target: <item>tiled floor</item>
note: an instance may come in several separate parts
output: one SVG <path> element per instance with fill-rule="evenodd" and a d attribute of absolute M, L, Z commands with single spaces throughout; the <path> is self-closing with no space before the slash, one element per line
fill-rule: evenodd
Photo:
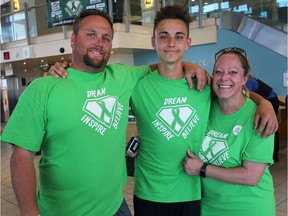
<path fill-rule="evenodd" d="M 1 216 L 19 216 L 20 214 L 18 209 L 16 199 L 12 187 L 11 182 L 9 165 L 9 161 L 11 154 L 11 146 L 6 144 L 1 143 Z M 282 143 L 280 148 L 279 157 L 280 161 L 274 164 L 270 169 L 271 173 L 272 173 L 274 182 L 277 207 L 277 216 L 287 216 L 287 143 Z M 124 190 L 125 198 L 133 215 L 133 177 L 129 177 L 129 181 Z M 36 167 L 40 157 L 36 155 L 35 162 Z"/>

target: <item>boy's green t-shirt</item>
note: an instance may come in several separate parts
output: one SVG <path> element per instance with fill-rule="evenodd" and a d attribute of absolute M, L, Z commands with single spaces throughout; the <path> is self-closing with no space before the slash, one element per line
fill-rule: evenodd
<path fill-rule="evenodd" d="M 210 108 L 210 87 L 208 86 L 200 93 L 196 88 L 197 84 L 194 80 L 194 89 L 189 89 L 187 82 L 184 78 L 179 80 L 168 80 L 160 76 L 157 71 L 149 74 L 139 81 L 133 92 L 131 99 L 131 103 L 132 109 L 135 115 L 139 134 L 141 141 L 138 154 L 135 161 L 134 188 L 134 194 L 138 197 L 146 200 L 158 202 L 183 202 L 187 201 L 200 200 L 201 196 L 200 191 L 200 180 L 199 176 L 191 176 L 185 173 L 182 162 L 186 155 L 188 148 L 197 155 L 204 137 Z"/>
<path fill-rule="evenodd" d="M 42 150 L 42 156 L 39 162 L 39 177 L 38 204 L 41 215 L 55 216 L 64 215 L 74 216 L 85 215 L 93 215 L 110 216 L 116 213 L 123 200 L 123 175 L 126 170 L 125 155 L 126 129 L 128 120 L 129 98 L 138 80 L 148 72 L 148 67 L 130 67 L 120 64 L 114 64 L 106 67 L 104 71 L 97 73 L 82 72 L 71 68 L 68 69 L 69 76 L 65 79 L 56 79 L 50 76 L 40 78 L 32 82 L 22 94 L 14 111 L 2 135 L 2 141 L 13 144 L 30 151 Z"/>
<path fill-rule="evenodd" d="M 206 135 L 201 147 L 199 155 L 202 161 L 218 166 L 228 168 L 237 167 L 241 167 L 244 160 L 259 163 L 273 164 L 273 135 L 265 139 L 257 135 L 257 130 L 253 129 L 254 114 L 256 109 L 256 103 L 247 98 L 245 104 L 235 113 L 228 115 L 223 115 L 219 110 L 216 98 L 212 103 Z M 227 216 L 225 215 L 246 216 L 271 216 L 275 215 L 275 203 L 273 181 L 267 165 L 267 167 L 257 186 L 251 186 L 236 184 L 232 184 L 208 178 L 202 178 L 203 187 L 202 192 L 203 196 L 201 202 L 202 203 L 201 212 L 201 216 Z"/>

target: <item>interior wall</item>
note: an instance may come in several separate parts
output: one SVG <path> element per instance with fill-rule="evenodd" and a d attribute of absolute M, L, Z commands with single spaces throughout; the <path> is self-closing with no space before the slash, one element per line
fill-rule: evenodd
<path fill-rule="evenodd" d="M 251 67 L 251 74 L 252 74 L 266 83 L 271 86 L 278 95 L 287 95 L 287 88 L 283 86 L 283 73 L 287 71 L 287 58 L 284 57 L 254 42 L 247 39 L 236 33 L 227 30 L 221 29 L 217 29 L 217 43 L 195 46 L 190 47 L 188 51 L 187 50 L 182 60 L 192 62 L 204 68 L 211 74 L 213 69 L 214 61 L 214 56 L 216 52 L 220 49 L 227 47 L 240 47 L 246 50 Z M 151 51 L 150 54 L 145 53 L 143 54 L 139 53 L 134 56 L 134 65 L 142 65 L 149 64 L 157 62 L 157 55 L 155 51 Z M 287 43 L 282 45 L 287 47 Z M 191 35 L 192 39 L 193 41 L 193 35 Z"/>
<path fill-rule="evenodd" d="M 111 55 L 110 56 L 110 60 L 109 58 L 108 64 L 116 63 L 120 63 L 125 64 L 132 66 L 134 64 L 133 59 L 133 55 L 131 54 L 113 54 Z"/>

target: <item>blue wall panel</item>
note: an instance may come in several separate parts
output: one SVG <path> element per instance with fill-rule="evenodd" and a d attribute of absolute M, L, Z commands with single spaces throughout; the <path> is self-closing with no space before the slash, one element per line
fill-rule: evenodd
<path fill-rule="evenodd" d="M 222 29 L 217 30 L 218 43 L 214 44 L 203 45 L 190 47 L 186 52 L 184 56 L 184 61 L 189 61 L 199 65 L 206 69 L 211 75 L 213 67 L 214 61 L 214 54 L 220 49 L 226 47 L 233 47 L 235 46 L 240 47 L 246 50 L 251 67 L 251 74 L 262 80 L 271 86 L 278 95 L 287 95 L 287 89 L 283 85 L 283 73 L 287 71 L 287 58 L 284 57 L 242 36 L 236 33 Z M 134 55 L 134 61 L 135 65 L 142 65 L 149 64 L 157 62 L 157 56 L 155 50 L 150 52 L 139 53 Z M 287 43 L 282 45 L 287 47 Z M 192 39 L 193 41 L 193 35 L 191 35 Z"/>

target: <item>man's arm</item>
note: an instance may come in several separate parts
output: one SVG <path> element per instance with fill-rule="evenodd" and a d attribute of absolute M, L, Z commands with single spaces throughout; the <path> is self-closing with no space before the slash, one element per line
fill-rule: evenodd
<path fill-rule="evenodd" d="M 265 138 L 276 132 L 278 128 L 278 120 L 273 108 L 272 104 L 267 100 L 262 97 L 258 94 L 253 92 L 249 92 L 250 97 L 258 106 L 258 107 L 255 114 L 254 123 L 254 129 L 258 128 L 258 135 L 260 135 L 264 130 L 263 137 L 264 138 Z"/>
<path fill-rule="evenodd" d="M 197 79 L 197 88 L 199 91 L 203 90 L 205 86 L 208 82 L 209 86 L 211 82 L 211 78 L 208 72 L 204 69 L 199 66 L 192 63 L 186 62 L 184 63 L 183 64 L 183 68 L 185 73 L 185 77 L 187 81 L 190 88 L 193 88 L 193 84 L 192 79 L 195 78 Z M 65 79 L 68 75 L 66 69 L 69 65 L 68 62 L 64 61 L 65 62 L 57 62 L 53 65 L 50 68 L 48 73 L 55 77 L 55 78 L 59 78 L 60 77 Z M 158 64 L 150 64 L 149 66 L 151 71 L 154 71 L 158 69 Z"/>
<path fill-rule="evenodd" d="M 16 146 L 13 146 L 13 153 L 10 161 L 11 177 L 13 188 L 14 189 L 19 206 L 21 216 L 38 216 L 39 212 L 37 204 L 36 193 L 36 174 L 34 165 L 33 161 L 35 152 L 31 152 Z"/>

